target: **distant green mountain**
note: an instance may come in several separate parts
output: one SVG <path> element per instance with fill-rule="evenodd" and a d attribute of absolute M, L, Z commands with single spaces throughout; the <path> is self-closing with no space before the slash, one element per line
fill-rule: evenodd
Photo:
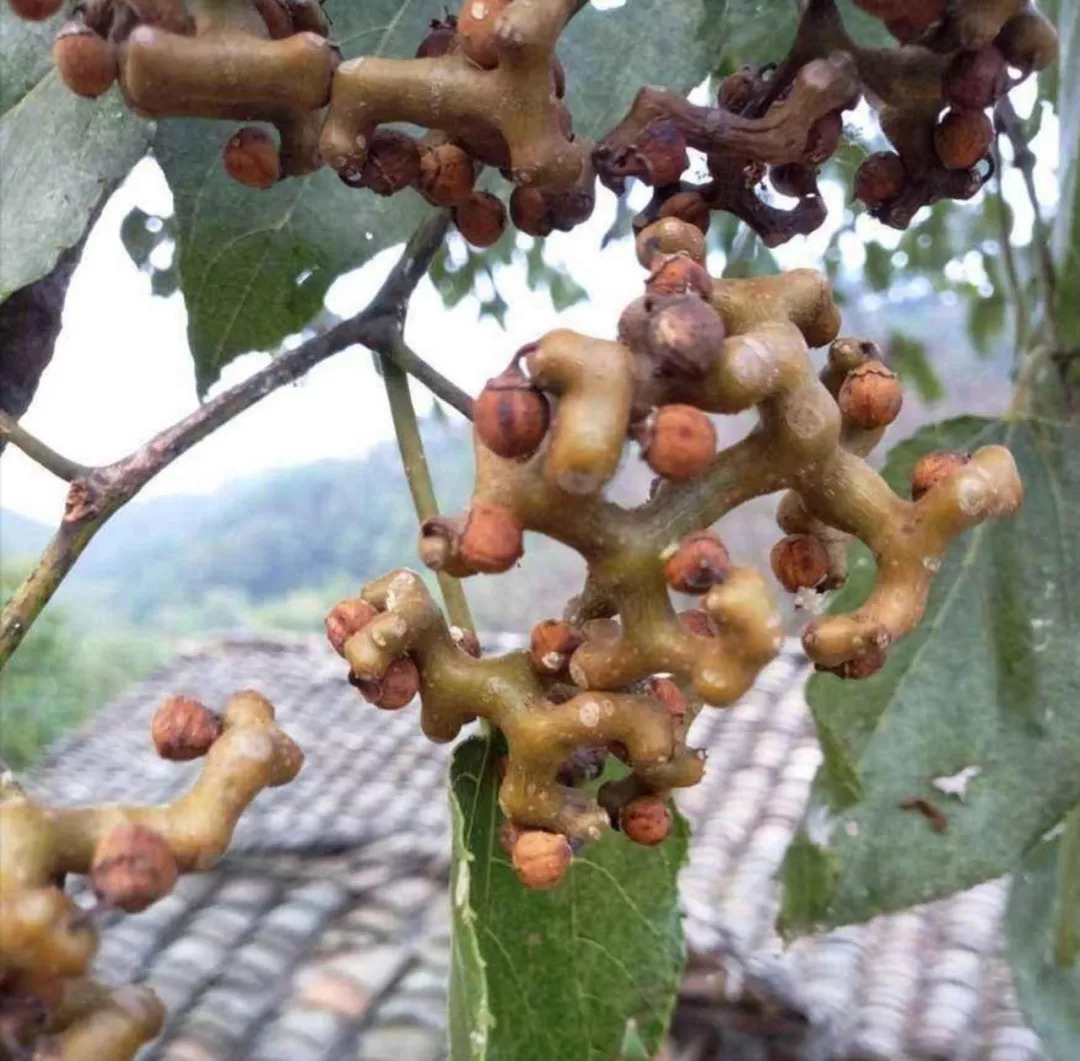
<path fill-rule="evenodd" d="M 0 509 L 0 564 L 6 570 L 38 555 L 51 536 L 53 529 L 44 524 L 7 509 Z"/>

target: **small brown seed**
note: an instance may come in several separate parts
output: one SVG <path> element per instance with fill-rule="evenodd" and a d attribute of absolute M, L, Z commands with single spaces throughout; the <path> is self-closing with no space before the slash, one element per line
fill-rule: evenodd
<path fill-rule="evenodd" d="M 669 678 L 653 677 L 644 682 L 646 694 L 654 697 L 662 702 L 673 717 L 680 718 L 685 715 L 687 707 L 686 699 L 676 682 Z"/>
<path fill-rule="evenodd" d="M 482 573 L 501 573 L 510 569 L 521 558 L 523 551 L 523 529 L 521 523 L 512 512 L 501 506 L 485 502 L 474 502 L 469 511 L 459 545 L 459 555 L 470 569 Z"/>
<path fill-rule="evenodd" d="M 452 207 L 463 203 L 471 194 L 475 176 L 472 160 L 464 150 L 454 144 L 440 144 L 428 148 L 421 154 L 418 188 L 429 201 L 438 206 Z"/>
<path fill-rule="evenodd" d="M 954 107 L 961 110 L 980 110 L 990 106 L 1003 94 L 1007 85 L 1008 74 L 1005 58 L 992 44 L 982 48 L 957 53 L 944 73 L 942 86 L 945 99 Z"/>
<path fill-rule="evenodd" d="M 935 149 L 939 160 L 946 169 L 957 170 L 970 169 L 986 156 L 994 140 L 994 129 L 990 118 L 981 110 L 967 111 L 949 109 L 936 127 L 934 134 Z"/>
<path fill-rule="evenodd" d="M 457 18 L 453 15 L 447 15 L 445 19 L 433 19 L 429 24 L 429 32 L 419 46 L 416 52 L 416 58 L 438 58 L 450 51 L 456 37 Z"/>
<path fill-rule="evenodd" d="M 550 421 L 549 405 L 542 395 L 518 369 L 511 369 L 490 380 L 474 402 L 473 417 L 477 437 L 486 447 L 504 459 L 523 460 L 531 456 L 539 447 L 547 433 Z"/>
<path fill-rule="evenodd" d="M 721 351 L 726 335 L 726 329 L 722 319 L 710 304 L 695 296 L 688 296 L 665 303 L 652 314 L 648 322 L 647 349 L 661 375 L 701 378 L 705 375 Z"/>
<path fill-rule="evenodd" d="M 705 268 L 685 253 L 658 254 L 653 257 L 649 276 L 646 282 L 646 289 L 650 294 L 662 296 L 672 296 L 688 294 L 695 294 L 706 300 L 710 297 L 712 289 L 712 279 Z"/>
<path fill-rule="evenodd" d="M 668 585 L 680 592 L 695 594 L 705 593 L 710 587 L 726 580 L 732 569 L 730 557 L 722 541 L 712 531 L 704 530 L 691 533 L 681 540 L 678 549 L 665 561 L 664 574 Z"/>
<path fill-rule="evenodd" d="M 893 422 L 901 410 L 903 398 L 901 385 L 895 374 L 880 361 L 869 361 L 849 372 L 842 385 L 838 397 L 838 406 L 845 420 L 861 429 L 872 430 L 882 428 Z"/>
<path fill-rule="evenodd" d="M 371 621 L 378 613 L 377 609 L 369 603 L 359 598 L 350 598 L 340 602 L 332 608 L 325 618 L 325 628 L 328 639 L 338 654 L 344 657 L 344 649 L 345 643 Z"/>
<path fill-rule="evenodd" d="M 548 236 L 555 227 L 547 197 L 537 188 L 526 186 L 519 186 L 514 189 L 509 201 L 510 217 L 515 226 L 524 233 L 540 238 Z"/>
<path fill-rule="evenodd" d="M 544 891 L 554 888 L 561 882 L 572 860 L 572 849 L 566 837 L 558 834 L 535 830 L 523 830 L 514 844 L 511 859 L 513 868 L 523 884 L 531 890 Z"/>
<path fill-rule="evenodd" d="M 893 201 L 902 193 L 906 180 L 905 169 L 899 155 L 892 152 L 879 152 L 868 157 L 860 166 L 855 175 L 854 182 L 854 196 L 870 208 L 881 206 Z"/>
<path fill-rule="evenodd" d="M 224 164 L 226 172 L 230 178 L 248 187 L 264 190 L 271 188 L 280 179 L 280 158 L 278 148 L 272 137 L 262 128 L 251 126 L 241 129 L 229 139 L 224 150 Z"/>
<path fill-rule="evenodd" d="M 699 264 L 704 265 L 707 251 L 703 231 L 700 227 L 676 216 L 665 216 L 642 229 L 636 236 L 635 247 L 638 260 L 644 268 L 651 268 L 656 255 L 684 254 Z"/>
<path fill-rule="evenodd" d="M 676 192 L 665 200 L 657 212 L 657 220 L 670 217 L 677 218 L 695 226 L 703 233 L 707 232 L 710 224 L 710 209 L 704 197 L 695 191 Z"/>
<path fill-rule="evenodd" d="M 130 913 L 139 912 L 169 893 L 175 885 L 178 875 L 176 860 L 166 841 L 157 833 L 145 827 L 125 822 L 114 827 L 95 848 L 90 870 L 90 879 L 95 893 L 102 902 Z"/>
<path fill-rule="evenodd" d="M 84 98 L 96 98 L 108 90 L 116 79 L 118 68 L 117 60 L 111 45 L 87 27 L 73 21 L 65 24 L 54 41 L 52 51 L 53 61 L 62 80 L 71 91 Z"/>
<path fill-rule="evenodd" d="M 949 477 L 970 461 L 970 454 L 946 451 L 938 451 L 926 454 L 917 460 L 912 472 L 911 491 L 913 500 L 918 500 L 926 493 L 940 482 Z"/>
<path fill-rule="evenodd" d="M 491 69 L 498 65 L 499 53 L 495 35 L 496 22 L 511 0 L 464 0 L 458 15 L 457 34 L 464 52 L 472 61 L 482 68 Z"/>
<path fill-rule="evenodd" d="M 583 642 L 584 638 L 582 632 L 576 627 L 566 621 L 551 619 L 540 621 L 531 632 L 529 656 L 535 668 L 543 673 L 556 674 L 561 672 L 568 666 L 570 657 Z"/>
<path fill-rule="evenodd" d="M 636 147 L 644 167 L 643 179 L 649 184 L 660 187 L 675 183 L 689 164 L 686 139 L 676 123 L 668 119 L 650 123 L 640 134 Z"/>
<path fill-rule="evenodd" d="M 815 587 L 824 580 L 828 573 L 829 560 L 825 548 L 817 538 L 804 534 L 788 535 L 775 544 L 770 554 L 770 561 L 773 572 L 783 587 L 790 592 Z"/>
<path fill-rule="evenodd" d="M 420 675 L 416 664 L 411 658 L 404 656 L 392 661 L 381 679 L 358 679 L 354 683 L 366 700 L 385 710 L 398 710 L 408 705 L 420 690 Z"/>
<path fill-rule="evenodd" d="M 222 733 L 223 727 L 222 717 L 194 699 L 181 696 L 173 696 L 164 701 L 156 711 L 151 726 L 151 737 L 158 754 L 161 758 L 172 761 L 186 761 L 203 756 Z"/>
<path fill-rule="evenodd" d="M 816 165 L 825 161 L 837 150 L 843 133 L 843 119 L 841 111 L 833 111 L 821 117 L 811 125 L 807 138 L 806 149 L 806 161 Z"/>
<path fill-rule="evenodd" d="M 664 800 L 656 796 L 639 796 L 629 801 L 621 810 L 619 814 L 620 829 L 630 840 L 643 846 L 655 846 L 663 842 L 669 834 L 672 826 L 672 816 Z"/>
<path fill-rule="evenodd" d="M 644 447 L 644 457 L 651 468 L 659 475 L 678 481 L 696 478 L 706 470 L 716 453 L 716 433 L 712 423 L 704 413 L 692 406 L 677 404 L 669 404 L 659 407 L 647 423 Z"/>
<path fill-rule="evenodd" d="M 466 241 L 476 247 L 485 248 L 497 242 L 505 229 L 506 221 L 506 211 L 501 201 L 489 192 L 475 192 L 454 210 L 454 222 Z"/>

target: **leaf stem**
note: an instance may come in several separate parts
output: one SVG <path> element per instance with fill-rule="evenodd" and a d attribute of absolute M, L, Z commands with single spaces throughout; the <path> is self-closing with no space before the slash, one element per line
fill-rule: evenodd
<path fill-rule="evenodd" d="M 34 461 L 60 479 L 69 482 L 86 475 L 90 469 L 59 454 L 26 430 L 7 412 L 0 410 L 0 436 L 8 440 Z"/>
<path fill-rule="evenodd" d="M 1057 965 L 1063 968 L 1069 967 L 1080 958 L 1080 804 L 1071 810 L 1064 820 L 1064 831 L 1061 837 L 1058 855 L 1057 906 L 1055 920 L 1054 943 L 1054 958 Z"/>
<path fill-rule="evenodd" d="M 423 521 L 437 515 L 439 509 L 406 374 L 400 366 L 400 361 L 389 352 L 380 352 L 380 363 L 402 463 L 419 521 Z M 461 581 L 440 571 L 436 573 L 451 623 L 463 630 L 474 630 L 470 611 Z M 399 339 L 394 347 L 406 349 L 403 340 Z"/>

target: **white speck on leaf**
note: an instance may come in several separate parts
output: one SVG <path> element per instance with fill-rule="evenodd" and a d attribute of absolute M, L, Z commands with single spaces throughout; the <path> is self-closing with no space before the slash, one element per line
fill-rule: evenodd
<path fill-rule="evenodd" d="M 966 798 L 967 790 L 971 781 L 981 774 L 981 767 L 973 765 L 964 768 L 955 774 L 934 778 L 932 782 L 933 787 L 947 796 L 952 796 L 962 801 Z"/>

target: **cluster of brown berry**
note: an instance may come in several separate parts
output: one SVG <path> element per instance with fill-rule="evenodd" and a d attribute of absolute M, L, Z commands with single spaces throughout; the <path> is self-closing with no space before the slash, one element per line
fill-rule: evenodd
<path fill-rule="evenodd" d="M 418 575 L 408 571 L 388 573 L 330 611 L 326 631 L 362 694 L 383 709 L 400 710 L 419 692 L 422 730 L 433 740 L 448 741 L 479 716 L 497 728 L 506 742 L 499 799 L 508 821 L 502 836 L 516 872 L 530 888 L 551 888 L 564 876 L 575 848 L 613 825 L 639 844 L 659 843 L 670 831 L 669 792 L 699 781 L 704 758 L 687 743 L 689 727 L 702 707 L 733 704 L 781 645 L 781 626 L 767 584 L 756 571 L 735 565 L 712 527 L 725 513 L 753 497 L 787 489 L 778 517 L 787 536 L 773 553 L 774 569 L 787 589 L 822 588 L 842 583 L 845 546 L 852 534 L 866 542 L 878 561 L 877 585 L 862 606 L 849 614 L 816 617 L 806 628 L 803 645 L 816 664 L 848 678 L 866 677 L 881 665 L 889 645 L 913 628 L 923 613 L 931 580 L 951 539 L 974 523 L 1015 511 L 1022 493 L 1012 457 L 1002 446 L 987 446 L 968 457 L 940 453 L 919 469 L 913 501 L 897 497 L 863 459 L 901 408 L 900 385 L 869 342 L 836 338 L 841 321 L 824 278 L 810 270 L 746 280 L 715 280 L 706 272 L 703 233 L 694 225 L 669 216 L 645 228 L 635 241 L 647 288 L 621 315 L 616 342 L 557 329 L 517 352 L 506 370 L 488 383 L 474 405 L 476 483 L 467 515 L 429 519 L 421 528 L 419 553 L 426 566 L 457 577 L 505 572 L 521 559 L 526 529 L 544 534 L 578 551 L 588 563 L 588 582 L 562 616 L 536 625 L 527 651 L 485 658 L 471 633 L 449 628 Z M 603 497 L 628 444 L 635 444 L 658 477 L 648 500 L 630 510 Z M 719 453 L 711 414 L 731 414 L 757 408 L 760 423 L 741 442 Z M 584 787 L 613 755 L 629 769 L 593 796 Z M 829 344 L 828 362 L 818 378 L 808 348 Z M 672 592 L 696 598 L 691 608 L 677 608 Z"/>
<path fill-rule="evenodd" d="M 273 706 L 255 691 L 235 693 L 220 715 L 189 698 L 173 697 L 161 705 L 152 721 L 152 739 L 160 756 L 176 762 L 206 757 L 198 779 L 184 795 L 163 806 L 45 807 L 29 797 L 7 775 L 0 778 L 0 1057 L 55 1058 L 59 1061 L 127 1061 L 160 1031 L 165 1012 L 154 992 L 145 987 L 106 987 L 88 975 L 99 942 L 92 911 L 83 910 L 64 890 L 66 874 L 87 874 L 101 908 L 137 913 L 170 893 L 180 874 L 212 867 L 226 850 L 239 815 L 262 789 L 291 782 L 304 762 L 301 751 L 275 723 Z"/>
<path fill-rule="evenodd" d="M 968 199 L 979 190 L 994 170 L 990 156 L 996 127 L 988 113 L 1010 88 L 1034 72 L 1048 67 L 1057 56 L 1058 40 L 1054 26 L 1027 0 L 963 0 L 949 5 L 943 0 L 856 0 L 859 6 L 884 19 L 887 27 L 905 44 L 895 54 L 905 65 L 893 71 L 892 86 L 879 83 L 876 98 L 882 128 L 895 150 L 870 155 L 855 174 L 855 194 L 881 221 L 904 229 L 920 207 L 943 198 Z"/>

